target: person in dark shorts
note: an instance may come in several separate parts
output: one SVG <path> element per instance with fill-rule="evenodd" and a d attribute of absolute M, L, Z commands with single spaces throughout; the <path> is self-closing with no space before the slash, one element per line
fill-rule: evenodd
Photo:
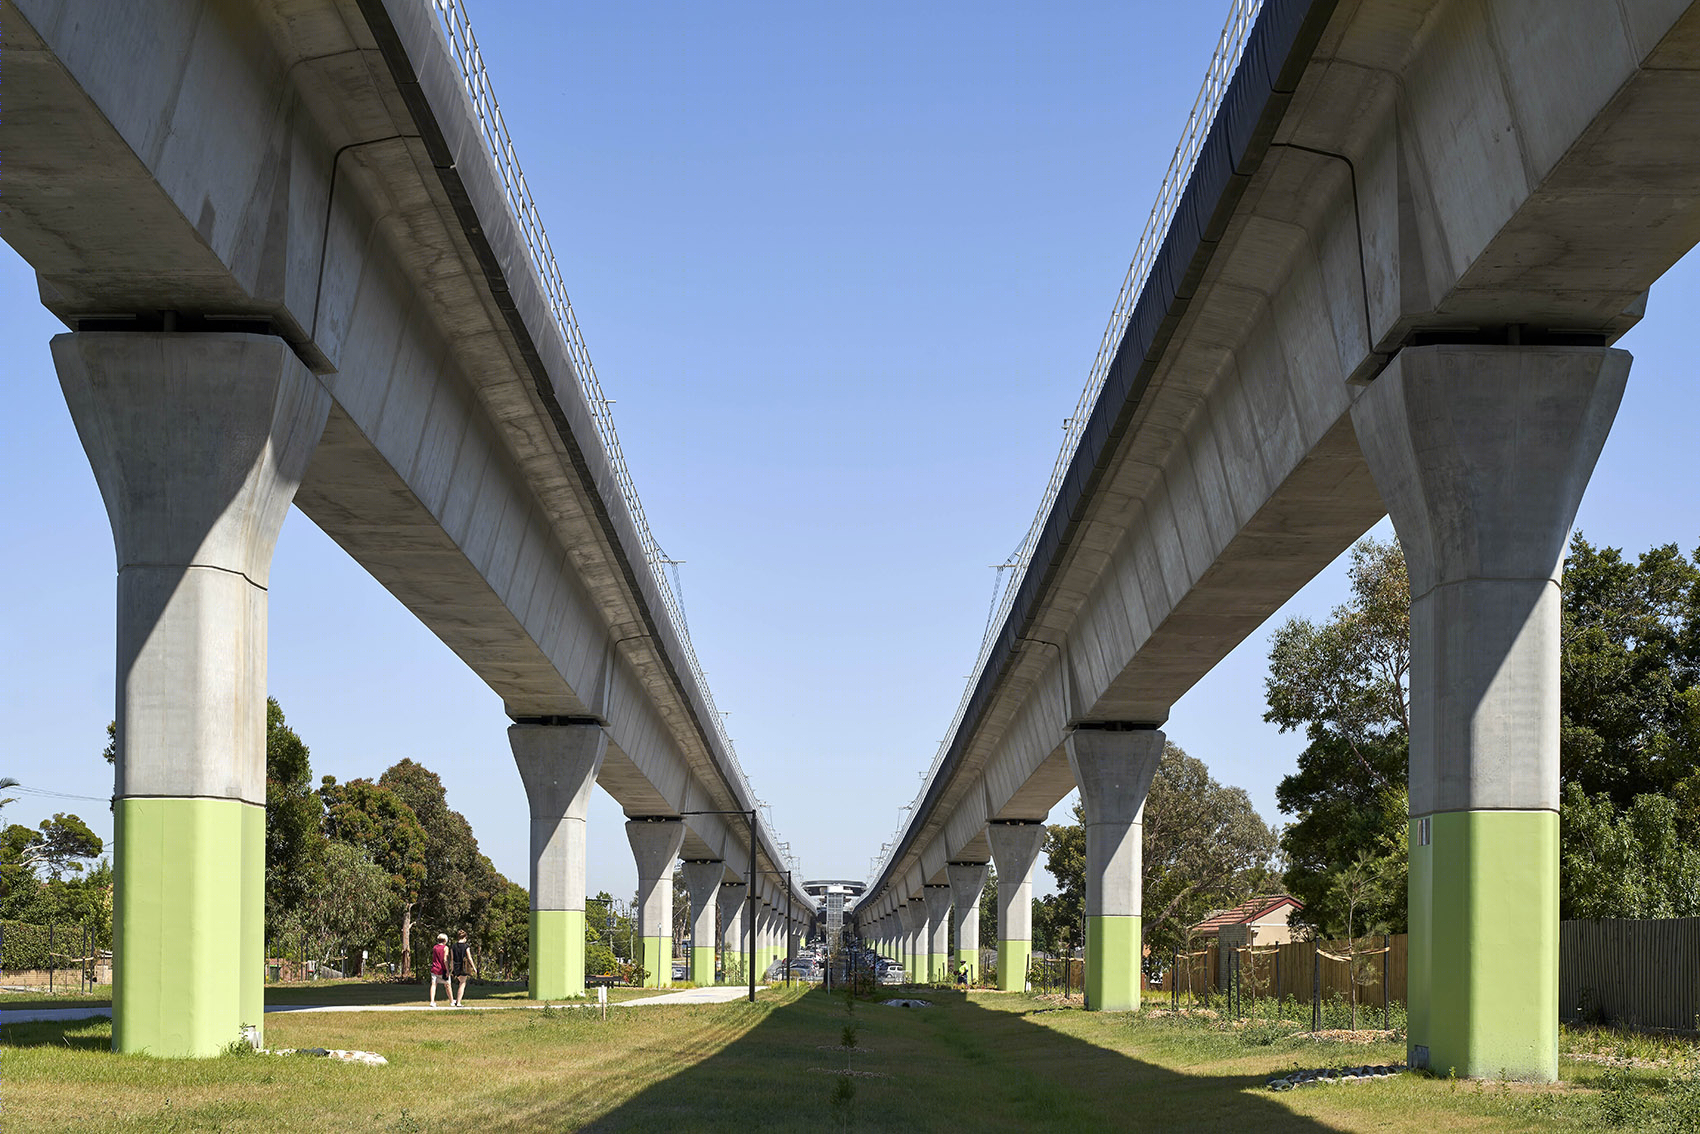
<path fill-rule="evenodd" d="M 431 951 L 430 970 L 430 1005 L 435 1008 L 439 980 L 453 999 L 453 990 L 449 974 L 449 951 L 447 933 L 439 933 Z"/>
<path fill-rule="evenodd" d="M 452 947 L 451 975 L 454 983 L 451 987 L 452 1002 L 454 1006 L 461 1006 L 467 979 L 478 971 L 473 957 L 466 930 L 458 930 L 456 941 Z"/>

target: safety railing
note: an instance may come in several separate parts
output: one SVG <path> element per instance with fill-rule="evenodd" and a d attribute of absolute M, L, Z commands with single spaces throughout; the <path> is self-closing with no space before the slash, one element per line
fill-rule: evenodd
<path fill-rule="evenodd" d="M 1067 420 L 1063 442 L 1036 513 L 1015 556 L 993 616 L 988 621 L 975 666 L 950 725 L 913 802 L 903 811 L 912 817 L 923 804 L 927 789 L 944 761 L 1007 618 L 1105 381 L 1138 299 L 1147 280 L 1240 59 L 1264 0 L 1234 0 L 1181 138 L 1169 164 L 1104 331 L 1086 383 L 1078 399 L 1073 416 Z M 873 884 L 884 873 L 911 819 L 901 820 L 888 852 L 869 881 Z"/>
<path fill-rule="evenodd" d="M 672 626 L 684 650 L 686 662 L 709 712 L 708 722 L 727 756 L 729 771 L 750 801 L 755 799 L 694 650 L 682 609 L 663 567 L 668 560 L 652 533 L 621 448 L 609 405 L 589 355 L 539 211 L 519 164 L 515 145 L 503 119 L 481 52 L 461 0 L 431 0 L 451 55 L 459 69 L 487 152 L 500 179 L 508 211 L 519 227 L 533 269 L 547 299 L 554 322 L 562 336 L 582 392 L 588 404 L 597 434 L 639 536 L 641 552 Z"/>

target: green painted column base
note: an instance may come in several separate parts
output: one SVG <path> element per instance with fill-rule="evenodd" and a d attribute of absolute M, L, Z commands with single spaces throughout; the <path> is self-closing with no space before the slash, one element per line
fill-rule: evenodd
<path fill-rule="evenodd" d="M 116 801 L 115 820 L 113 1050 L 167 1057 L 212 1057 L 242 1037 L 242 1027 L 263 1025 L 263 938 L 263 869 L 264 807 L 235 800 L 200 798 L 126 798 Z"/>
<path fill-rule="evenodd" d="M 998 988 L 1003 991 L 1021 992 L 1025 990 L 1027 973 L 1031 952 L 1031 940 L 998 940 L 997 950 L 998 954 Z"/>
<path fill-rule="evenodd" d="M 1141 932 L 1142 918 L 1136 915 L 1097 915 L 1086 918 L 1086 1008 L 1093 1011 L 1134 1011 L 1140 1007 Z"/>
<path fill-rule="evenodd" d="M 583 997 L 585 990 L 585 912 L 581 910 L 532 910 L 530 914 L 530 933 L 528 994 L 534 1000 L 551 1000 Z"/>
<path fill-rule="evenodd" d="M 239 983 L 239 1009 L 242 1022 L 255 1028 L 255 1040 L 264 1047 L 264 996 L 266 951 L 265 930 L 265 807 L 245 804 L 242 808 L 243 895 L 242 926 L 242 953 Z"/>
<path fill-rule="evenodd" d="M 671 936 L 653 936 L 640 939 L 641 953 L 639 964 L 647 971 L 643 981 L 643 987 L 669 987 L 671 983 L 672 962 Z"/>
<path fill-rule="evenodd" d="M 1558 815 L 1549 811 L 1462 811 L 1430 815 L 1431 845 L 1425 849 L 1427 880 L 1412 885 L 1412 900 L 1427 889 L 1429 906 L 1425 917 L 1412 912 L 1413 954 L 1427 957 L 1427 1010 L 1410 1030 L 1412 1051 L 1436 1074 L 1555 1082 L 1558 1068 Z M 1413 876 L 1420 870 L 1413 852 Z"/>
<path fill-rule="evenodd" d="M 929 964 L 930 980 L 934 983 L 944 983 L 953 981 L 953 974 L 950 964 L 950 955 L 942 952 L 929 954 Z"/>
<path fill-rule="evenodd" d="M 690 980 L 700 986 L 712 985 L 715 980 L 716 959 L 715 950 L 712 946 L 693 946 L 690 957 Z"/>

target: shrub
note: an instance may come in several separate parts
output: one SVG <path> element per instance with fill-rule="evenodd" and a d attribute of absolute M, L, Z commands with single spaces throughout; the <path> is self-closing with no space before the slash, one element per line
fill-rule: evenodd
<path fill-rule="evenodd" d="M 58 925 L 53 928 L 53 943 L 50 951 L 48 926 L 8 920 L 0 923 L 0 935 L 4 936 L 0 948 L 0 970 L 13 971 L 76 967 L 76 958 L 84 944 L 84 927 L 78 924 Z M 104 948 L 107 944 L 96 939 L 94 948 Z M 50 952 L 59 955 L 50 959 Z"/>

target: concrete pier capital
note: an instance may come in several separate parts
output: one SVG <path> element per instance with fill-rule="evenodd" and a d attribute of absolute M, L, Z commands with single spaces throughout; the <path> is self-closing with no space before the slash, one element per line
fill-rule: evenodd
<path fill-rule="evenodd" d="M 1064 746 L 1080 792 L 1086 825 L 1140 823 L 1144 804 L 1164 750 L 1165 734 L 1158 728 L 1119 730 L 1078 728 L 1069 733 Z"/>
<path fill-rule="evenodd" d="M 1631 358 L 1627 351 L 1602 347 L 1433 345 L 1405 348 L 1352 406 L 1353 426 L 1405 552 L 1413 600 L 1439 586 L 1471 578 L 1557 580 L 1571 524 L 1626 387 Z"/>
<path fill-rule="evenodd" d="M 527 795 L 531 828 L 531 893 L 533 910 L 583 910 L 585 894 L 585 814 L 608 745 L 605 731 L 596 724 L 551 725 L 513 724 L 506 732 Z"/>

